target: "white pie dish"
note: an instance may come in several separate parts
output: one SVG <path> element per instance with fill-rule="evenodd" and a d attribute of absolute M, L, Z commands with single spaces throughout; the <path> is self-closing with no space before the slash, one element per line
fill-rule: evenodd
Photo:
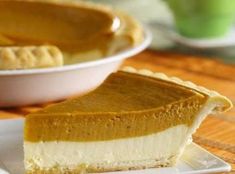
<path fill-rule="evenodd" d="M 15 70 L 4 70 L 0 71 L 0 107 L 8 107 L 28 105 L 43 103 L 57 100 L 61 100 L 75 95 L 80 95 L 85 93 L 93 89 L 99 85 L 109 74 L 117 70 L 122 62 L 129 57 L 133 56 L 142 51 L 150 44 L 152 38 L 151 34 L 148 29 L 144 28 L 144 37 L 143 42 L 133 48 L 127 49 L 109 57 L 105 57 L 98 60 L 75 64 L 71 65 L 67 65 L 62 67 L 39 69 Z"/>

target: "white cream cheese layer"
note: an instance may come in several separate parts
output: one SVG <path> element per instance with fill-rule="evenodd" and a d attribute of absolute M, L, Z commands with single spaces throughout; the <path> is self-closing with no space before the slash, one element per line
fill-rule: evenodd
<path fill-rule="evenodd" d="M 68 166 L 72 167 L 82 163 L 93 164 L 102 163 L 100 162 L 109 163 L 113 163 L 146 160 L 162 159 L 169 158 L 179 154 L 177 154 L 184 143 L 189 127 L 183 125 L 179 125 L 161 132 L 151 135 L 133 138 L 122 139 L 106 141 L 88 142 L 73 142 L 63 141 L 41 142 L 36 143 L 28 142 L 24 142 L 25 155 L 25 164 L 26 170 L 30 170 L 31 167 L 36 165 L 40 168 L 50 168 L 59 164 L 61 166 Z"/>

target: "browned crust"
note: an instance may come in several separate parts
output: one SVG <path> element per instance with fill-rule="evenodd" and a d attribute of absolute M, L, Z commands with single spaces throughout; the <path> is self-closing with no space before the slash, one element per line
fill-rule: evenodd
<path fill-rule="evenodd" d="M 141 164 L 133 164 L 132 166 L 124 165 L 113 165 L 112 167 L 110 166 L 101 165 L 87 166 L 83 164 L 84 165 L 80 165 L 72 170 L 67 168 L 61 168 L 60 166 L 56 166 L 52 168 L 48 169 L 41 169 L 35 166 L 32 171 L 26 171 L 26 174 L 83 174 L 88 173 L 107 172 L 121 171 L 136 170 L 140 170 L 149 168 L 153 168 L 170 167 L 175 165 L 176 161 L 176 156 L 172 156 L 163 162 L 160 160 L 156 159 L 155 162 L 150 165 L 148 165 L 144 164 L 144 162 Z M 148 162 L 148 160 L 145 161 Z"/>

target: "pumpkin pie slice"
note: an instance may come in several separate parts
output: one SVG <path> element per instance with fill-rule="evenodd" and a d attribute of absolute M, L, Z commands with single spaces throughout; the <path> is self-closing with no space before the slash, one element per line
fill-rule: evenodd
<path fill-rule="evenodd" d="M 119 71 L 110 75 L 97 89 L 87 94 L 77 98 L 71 99 L 61 103 L 52 105 L 32 114 L 26 116 L 24 131 L 24 152 L 26 173 L 42 174 L 61 173 L 79 173 L 85 170 L 89 172 L 100 172 L 137 169 L 156 167 L 170 166 L 174 165 L 182 153 L 186 145 L 191 142 L 192 135 L 206 116 L 212 112 L 216 113 L 226 111 L 232 107 L 231 101 L 218 93 L 196 85 L 190 82 L 186 82 L 174 77 L 168 77 L 161 73 L 156 73 L 146 70 L 139 71 L 129 67 L 123 71 Z"/>
<path fill-rule="evenodd" d="M 61 66 L 64 64 L 71 64 L 88 60 L 101 58 L 102 57 L 111 55 L 140 43 L 143 39 L 142 27 L 134 19 L 123 13 L 104 6 L 83 2 L 63 2 L 59 1 L 52 2 L 35 0 L 37 1 L 25 0 L 0 0 L 0 49 L 5 51 L 5 48 L 9 53 L 11 49 L 13 51 L 9 54 L 0 54 L 0 61 L 7 62 L 0 69 L 22 69 L 48 67 L 54 66 L 48 62 L 44 62 L 42 67 L 42 60 L 39 64 L 36 59 L 39 58 L 34 54 L 29 57 L 27 53 L 22 53 L 23 51 L 28 52 L 34 47 L 38 50 L 42 48 L 43 51 L 52 49 L 45 49 L 39 46 L 52 46 L 57 48 L 63 56 L 63 61 L 59 64 L 53 64 L 56 66 Z M 15 51 L 17 46 L 17 50 L 21 50 L 20 54 L 25 56 L 18 59 L 18 52 Z M 50 62 L 58 62 L 58 57 L 53 57 L 53 55 L 49 58 L 53 58 L 56 60 Z M 14 54 L 16 63 L 9 57 Z M 45 56 L 45 61 L 48 59 Z M 9 59 L 11 62 L 7 63 Z M 11 64 L 11 66 L 6 65 Z"/>

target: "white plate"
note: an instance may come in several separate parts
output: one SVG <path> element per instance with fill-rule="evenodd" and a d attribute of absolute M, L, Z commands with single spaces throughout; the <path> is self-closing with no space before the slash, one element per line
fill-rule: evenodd
<path fill-rule="evenodd" d="M 201 174 L 208 173 L 223 172 L 230 171 L 231 169 L 230 165 L 225 162 L 202 148 L 193 143 L 187 147 L 183 155 L 178 163 L 175 167 L 167 168 L 150 169 L 121 172 L 112 172 L 106 174 L 177 174 Z M 23 118 L 18 120 L 4 120 L 0 121 L 0 160 L 2 164 L 0 162 L 0 174 L 5 174 L 3 168 L 11 174 L 24 174 L 23 161 L 23 149 L 22 145 L 23 139 L 22 141 L 23 129 Z"/>
<path fill-rule="evenodd" d="M 111 73 L 117 70 L 120 65 L 122 61 L 142 51 L 150 44 L 151 40 L 151 33 L 146 29 L 145 29 L 143 42 L 133 48 L 128 49 L 121 52 L 112 56 L 103 58 L 98 60 L 75 64 L 73 65 L 68 65 L 61 67 L 40 69 L 20 70 L 5 70 L 0 71 L 0 107 L 6 107 L 28 105 L 49 102 L 51 101 L 64 99 L 70 96 L 77 95 L 81 95 L 88 92 L 96 87 Z"/>
<path fill-rule="evenodd" d="M 185 37 L 181 35 L 177 32 L 175 28 L 167 24 L 157 22 L 154 22 L 150 23 L 151 26 L 163 32 L 164 35 L 169 39 L 177 43 L 188 46 L 189 47 L 203 49 L 216 48 L 220 47 L 235 46 L 235 26 L 231 28 L 230 32 L 228 32 L 225 36 L 216 38 L 205 38 L 201 39 L 191 38 Z"/>

